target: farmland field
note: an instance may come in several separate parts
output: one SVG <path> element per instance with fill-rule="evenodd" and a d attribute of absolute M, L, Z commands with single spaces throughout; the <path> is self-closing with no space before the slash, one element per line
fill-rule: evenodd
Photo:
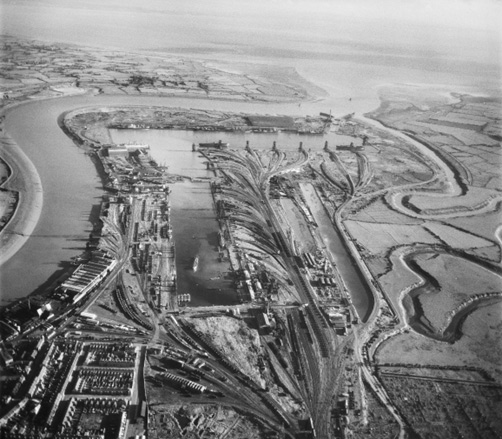
<path fill-rule="evenodd" d="M 453 142 L 451 140 L 447 143 L 459 143 L 469 146 L 474 145 L 497 145 L 497 141 L 483 134 L 467 129 L 457 127 L 453 127 L 444 125 L 440 125 L 422 121 L 423 122 L 415 122 L 409 123 L 410 126 L 419 129 L 448 135 L 452 137 Z"/>

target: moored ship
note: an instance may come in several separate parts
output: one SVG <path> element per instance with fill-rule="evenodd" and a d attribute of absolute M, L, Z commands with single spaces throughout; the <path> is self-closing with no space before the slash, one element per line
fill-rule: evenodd
<path fill-rule="evenodd" d="M 199 143 L 199 147 L 202 148 L 211 148 L 224 149 L 229 147 L 229 143 L 227 142 L 223 142 L 220 140 L 217 142 L 203 143 Z"/>

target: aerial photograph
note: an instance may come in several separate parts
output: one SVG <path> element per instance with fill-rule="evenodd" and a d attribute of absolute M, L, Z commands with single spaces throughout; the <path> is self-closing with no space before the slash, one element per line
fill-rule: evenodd
<path fill-rule="evenodd" d="M 0 0 L 0 439 L 499 439 L 502 433 L 502 1 L 487 0 Z"/>

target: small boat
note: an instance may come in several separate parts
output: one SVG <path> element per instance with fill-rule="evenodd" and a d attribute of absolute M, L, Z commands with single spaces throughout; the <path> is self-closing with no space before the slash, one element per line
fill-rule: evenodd
<path fill-rule="evenodd" d="M 199 256 L 196 256 L 194 259 L 192 267 L 193 271 L 196 272 L 198 268 L 199 264 Z"/>

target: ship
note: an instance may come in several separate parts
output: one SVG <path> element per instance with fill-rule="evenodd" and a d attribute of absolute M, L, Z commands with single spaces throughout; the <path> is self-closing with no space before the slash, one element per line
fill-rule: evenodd
<path fill-rule="evenodd" d="M 198 268 L 199 264 L 199 256 L 197 255 L 194 259 L 192 267 L 193 271 L 196 272 Z"/>
<path fill-rule="evenodd" d="M 202 148 L 213 148 L 224 149 L 229 147 L 229 143 L 227 142 L 222 142 L 221 140 L 217 142 L 203 143 L 199 143 L 199 147 Z"/>

